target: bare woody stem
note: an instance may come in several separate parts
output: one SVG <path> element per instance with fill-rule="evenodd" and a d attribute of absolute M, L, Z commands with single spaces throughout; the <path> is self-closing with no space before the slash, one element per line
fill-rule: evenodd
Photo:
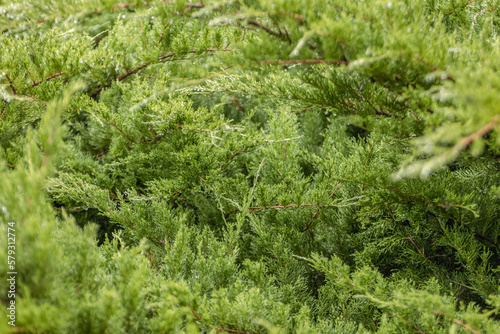
<path fill-rule="evenodd" d="M 284 34 L 284 33 L 280 31 L 280 32 L 273 31 L 272 29 L 256 21 L 249 20 L 246 22 L 250 25 L 251 25 L 255 26 L 264 30 L 271 35 L 284 39 L 291 43 L 291 40 L 288 34 Z"/>
<path fill-rule="evenodd" d="M 9 81 L 9 85 L 12 90 L 13 94 L 16 95 L 17 95 L 17 90 L 16 92 L 15 86 L 14 86 L 12 81 L 8 75 L 6 75 L 7 80 Z"/>
<path fill-rule="evenodd" d="M 286 65 L 303 64 L 327 64 L 344 65 L 348 65 L 349 63 L 348 61 L 340 60 L 335 60 L 315 59 L 299 59 L 295 60 L 273 60 L 261 61 L 257 63 L 262 65 L 273 64 Z"/>
<path fill-rule="evenodd" d="M 123 74 L 116 79 L 118 81 L 123 81 L 128 77 L 153 64 L 163 61 L 171 61 L 171 59 L 175 54 L 175 52 L 171 52 L 164 55 L 159 56 L 156 61 L 147 62 Z M 214 52 L 221 51 L 234 51 L 231 49 L 220 49 L 210 48 L 201 51 L 193 50 L 186 52 L 189 53 Z M 93 93 L 89 94 L 92 97 L 96 96 L 106 87 L 110 86 L 112 83 L 108 83 L 97 88 Z M 178 59 L 181 60 L 186 60 L 184 59 Z"/>
<path fill-rule="evenodd" d="M 48 81 L 55 78 L 65 74 L 67 73 L 63 71 L 54 74 L 46 78 L 39 81 L 33 83 L 32 86 L 33 87 L 37 86 L 45 81 Z"/>
<path fill-rule="evenodd" d="M 459 320 L 460 319 L 453 318 L 453 322 L 466 329 L 472 333 L 476 334 L 480 334 L 481 333 L 470 326 Z M 442 316 L 451 317 L 443 312 L 436 310 L 431 311 L 435 314 Z"/>
<path fill-rule="evenodd" d="M 216 327 L 215 330 L 218 331 L 224 331 L 230 333 L 248 334 L 252 334 L 252 332 L 248 331 L 244 331 L 231 329 L 227 328 L 220 327 Z"/>

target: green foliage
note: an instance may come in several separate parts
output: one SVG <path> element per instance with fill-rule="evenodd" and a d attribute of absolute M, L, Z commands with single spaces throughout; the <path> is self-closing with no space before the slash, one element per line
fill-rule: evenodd
<path fill-rule="evenodd" d="M 16 328 L 0 321 L 1 333 L 330 333 L 500 333 L 500 110 L 499 48 L 500 10 L 499 0 L 369 1 L 208 1 L 197 3 L 182 1 L 0 1 L 1 53 L 0 65 L 0 224 L 0 269 L 8 273 L 7 226 L 16 223 Z M 7 306 L 8 281 L 0 282 L 1 302 Z"/>

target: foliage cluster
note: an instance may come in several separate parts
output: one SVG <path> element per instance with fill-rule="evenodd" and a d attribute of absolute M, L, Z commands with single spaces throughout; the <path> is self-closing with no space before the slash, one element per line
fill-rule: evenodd
<path fill-rule="evenodd" d="M 0 331 L 12 333 L 372 333 L 499 333 L 500 320 L 500 4 L 498 0 L 355 1 L 337 0 L 216 0 L 193 3 L 184 1 L 48 0 L 0 1 L 0 182 L 0 272 L 7 273 L 7 223 L 16 223 L 16 329 L 0 321 Z M 7 305 L 8 282 L 0 280 L 1 301 Z"/>

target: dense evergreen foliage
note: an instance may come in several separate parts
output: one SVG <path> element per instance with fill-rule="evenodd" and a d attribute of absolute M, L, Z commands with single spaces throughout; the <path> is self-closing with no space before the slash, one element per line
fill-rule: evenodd
<path fill-rule="evenodd" d="M 190 3 L 185 1 L 93 0 L 0 0 L 0 223 L 0 272 L 8 273 L 7 227 L 13 222 L 16 230 L 16 327 L 9 326 L 6 310 L 0 323 L 1 333 L 500 333 L 500 2 L 496 0 L 355 1 L 339 0 L 218 0 Z M 1 301 L 8 306 L 8 281 L 1 279 Z"/>

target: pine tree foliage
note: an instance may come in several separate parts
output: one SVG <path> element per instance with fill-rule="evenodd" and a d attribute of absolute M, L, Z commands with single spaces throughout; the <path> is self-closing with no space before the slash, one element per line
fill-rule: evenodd
<path fill-rule="evenodd" d="M 0 0 L 0 174 L 1 270 L 8 273 L 7 225 L 16 222 L 16 328 L 0 321 L 1 333 L 493 333 L 500 332 L 500 75 L 500 4 L 499 0 L 353 1 L 336 0 L 288 1 L 255 0 L 186 2 L 182 1 L 51 0 L 21 1 Z M 8 281 L 1 281 L 2 303 L 7 306 Z"/>

